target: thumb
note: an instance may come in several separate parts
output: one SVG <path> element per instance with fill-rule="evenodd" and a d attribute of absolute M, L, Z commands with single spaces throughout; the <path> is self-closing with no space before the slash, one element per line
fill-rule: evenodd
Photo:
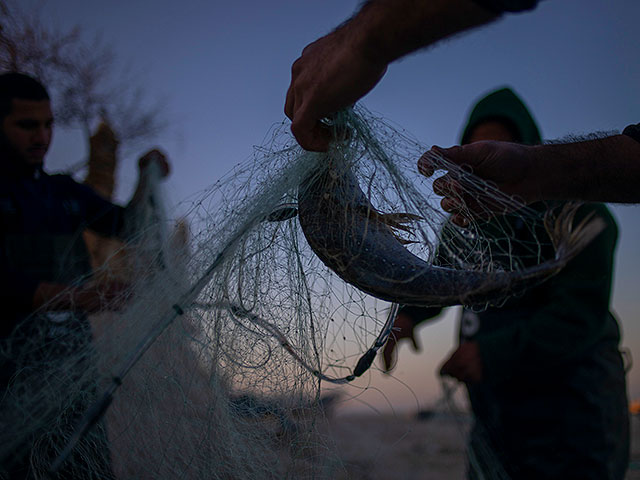
<path fill-rule="evenodd" d="M 435 154 L 438 156 L 444 157 L 447 161 L 460 166 L 468 163 L 468 156 L 465 152 L 465 146 L 454 146 L 446 148 L 439 147 L 434 145 L 431 150 Z"/>
<path fill-rule="evenodd" d="M 455 164 L 459 164 L 458 158 L 462 147 L 458 146 L 444 148 L 434 145 L 430 149 L 421 156 L 418 161 L 418 171 L 423 175 L 428 177 L 433 175 L 438 169 L 448 170 L 452 163 Z"/>
<path fill-rule="evenodd" d="M 307 112 L 300 112 L 292 121 L 290 129 L 292 133 L 302 148 L 308 151 L 324 152 L 327 151 L 331 138 L 331 132 L 319 122 L 312 119 L 308 119 L 303 116 Z"/>
<path fill-rule="evenodd" d="M 384 371 L 389 372 L 395 365 L 395 358 L 396 340 L 393 338 L 389 338 L 383 350 L 383 357 Z"/>

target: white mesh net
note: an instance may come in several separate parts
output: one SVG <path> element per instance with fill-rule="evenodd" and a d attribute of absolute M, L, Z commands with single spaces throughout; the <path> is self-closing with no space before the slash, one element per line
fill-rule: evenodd
<path fill-rule="evenodd" d="M 344 468 L 326 433 L 319 389 L 324 382 L 347 383 L 368 369 L 390 332 L 397 302 L 415 305 L 496 304 L 555 273 L 600 229 L 594 221 L 573 228 L 570 208 L 555 217 L 522 207 L 512 216 L 531 230 L 533 241 L 523 243 L 512 240 L 508 224 L 453 226 L 439 208 L 429 180 L 415 174 L 415 162 L 425 148 L 365 111 L 347 112 L 333 123 L 338 139 L 327 154 L 304 153 L 294 142 L 285 125 L 275 130 L 269 144 L 257 150 L 252 158 L 190 203 L 185 222 L 190 228 L 173 233 L 160 203 L 156 172 L 151 171 L 146 198 L 129 221 L 129 238 L 94 275 L 89 282 L 121 281 L 130 286 L 125 296 L 102 304 L 102 312 L 85 321 L 83 313 L 38 311 L 22 322 L 2 344 L 1 354 L 12 362 L 11 385 L 1 400 L 0 458 L 6 463 L 28 461 L 36 478 L 47 478 L 52 469 L 62 478 L 108 478 L 110 467 L 117 478 L 336 478 Z M 462 171 L 467 191 L 491 189 Z M 513 201 L 493 191 L 494 198 L 514 210 Z"/>

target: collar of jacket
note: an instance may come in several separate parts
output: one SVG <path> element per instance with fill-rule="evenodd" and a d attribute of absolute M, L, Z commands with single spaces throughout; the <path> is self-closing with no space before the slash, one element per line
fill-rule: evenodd
<path fill-rule="evenodd" d="M 17 162 L 13 160 L 5 155 L 3 155 L 0 160 L 0 175 L 6 178 L 23 179 L 30 179 L 37 180 L 41 178 L 44 174 L 42 165 L 30 165 Z"/>

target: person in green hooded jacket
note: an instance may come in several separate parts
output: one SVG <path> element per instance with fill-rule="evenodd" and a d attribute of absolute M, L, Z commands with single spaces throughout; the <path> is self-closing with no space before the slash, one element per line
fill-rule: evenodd
<path fill-rule="evenodd" d="M 618 232 L 614 218 L 603 204 L 584 204 L 577 212 L 576 223 L 589 214 L 603 219 L 607 227 L 588 246 L 559 273 L 547 281 L 508 301 L 500 308 L 490 307 L 480 312 L 463 309 L 460 320 L 459 345 L 441 367 L 441 374 L 451 376 L 466 384 L 475 419 L 469 438 L 468 478 L 559 479 L 623 480 L 629 459 L 629 426 L 624 365 L 619 349 L 620 335 L 617 321 L 609 310 L 614 258 Z M 525 105 L 512 90 L 503 87 L 483 98 L 473 108 L 461 138 L 461 145 L 483 140 L 509 141 L 529 145 L 541 144 L 539 129 Z M 414 340 L 414 326 L 439 315 L 441 308 L 401 307 L 396 320 L 396 330 L 383 351 L 386 370 L 392 366 L 396 343 L 403 338 Z M 516 215 L 508 215 L 492 220 L 483 227 L 485 234 L 496 225 L 500 228 L 508 226 L 514 245 L 534 238 L 548 238 L 542 227 L 532 233 Z M 549 205 L 540 203 L 530 206 L 543 213 Z M 548 242 L 543 258 L 554 255 Z"/>

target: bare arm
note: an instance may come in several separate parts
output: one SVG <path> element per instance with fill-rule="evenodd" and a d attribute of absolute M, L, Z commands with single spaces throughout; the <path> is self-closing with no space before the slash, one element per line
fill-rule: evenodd
<path fill-rule="evenodd" d="M 534 148 L 533 161 L 554 174 L 544 175 L 539 179 L 540 189 L 539 197 L 543 199 L 577 200 L 623 203 L 640 203 L 640 191 L 637 186 L 640 179 L 640 143 L 626 135 L 616 135 L 606 138 L 576 143 L 540 146 Z"/>
<path fill-rule="evenodd" d="M 616 135 L 611 137 L 574 143 L 528 146 L 502 142 L 481 142 L 444 149 L 435 147 L 418 160 L 418 170 L 426 176 L 432 175 L 436 167 L 433 154 L 439 155 L 458 166 L 469 166 L 476 176 L 493 183 L 506 194 L 518 197 L 526 204 L 542 200 L 570 200 L 633 203 L 640 203 L 640 191 L 637 187 L 640 177 L 640 143 L 626 135 Z M 491 209 L 492 199 L 484 195 L 482 191 L 464 190 L 461 184 L 461 171 L 450 170 L 447 174 L 434 181 L 434 191 L 444 197 L 441 203 L 444 210 L 454 214 L 453 221 L 459 224 L 464 224 L 469 220 L 459 213 L 464 210 L 479 216 Z"/>
<path fill-rule="evenodd" d="M 292 121 L 292 132 L 302 147 L 309 150 L 326 151 L 330 139 L 328 131 L 322 127 L 320 120 L 353 104 L 367 93 L 381 80 L 389 63 L 410 53 L 451 35 L 494 20 L 498 15 L 478 6 L 471 0 L 373 0 L 366 3 L 354 17 L 332 32 L 307 46 L 292 67 L 292 77 L 285 104 L 285 113 Z"/>

